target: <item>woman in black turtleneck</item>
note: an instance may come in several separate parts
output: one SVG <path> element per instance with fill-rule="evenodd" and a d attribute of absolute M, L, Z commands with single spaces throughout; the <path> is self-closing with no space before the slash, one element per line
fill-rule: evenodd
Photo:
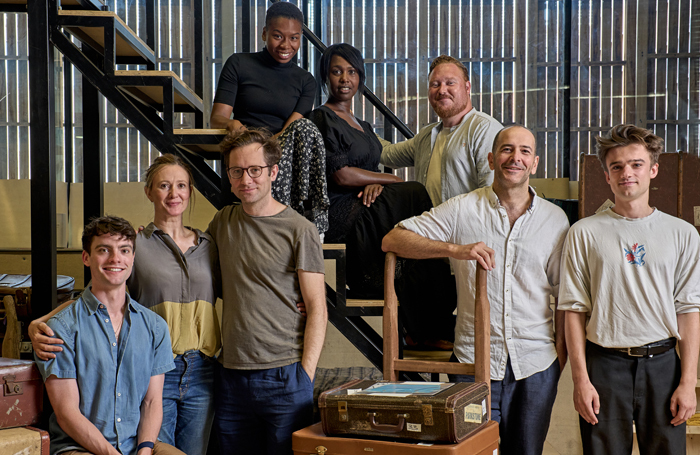
<path fill-rule="evenodd" d="M 233 54 L 227 61 L 221 72 L 210 119 L 212 128 L 225 128 L 231 131 L 245 127 L 265 127 L 277 136 L 295 120 L 300 119 L 310 113 L 313 106 L 316 84 L 312 75 L 292 62 L 301 44 L 303 16 L 300 10 L 293 4 L 286 2 L 274 3 L 268 10 L 262 36 L 265 46 L 261 52 Z"/>
<path fill-rule="evenodd" d="M 278 137 L 283 151 L 283 156 L 279 164 L 280 171 L 272 189 L 273 197 L 280 202 L 289 205 L 314 223 L 322 235 L 328 227 L 327 209 L 329 205 L 326 189 L 325 166 L 325 151 L 322 137 L 313 123 L 304 118 L 312 111 L 316 90 L 316 82 L 310 73 L 296 65 L 293 60 L 300 46 L 302 35 L 303 14 L 295 5 L 287 2 L 277 2 L 268 9 L 262 35 L 265 47 L 261 52 L 233 54 L 227 61 L 221 72 L 210 119 L 211 128 L 226 129 L 230 131 L 249 128 L 265 128 Z"/>

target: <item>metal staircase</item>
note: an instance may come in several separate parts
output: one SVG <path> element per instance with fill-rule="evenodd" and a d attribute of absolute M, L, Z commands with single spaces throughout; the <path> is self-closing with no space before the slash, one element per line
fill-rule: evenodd
<path fill-rule="evenodd" d="M 228 204 L 228 181 L 222 178 L 206 163 L 205 159 L 219 159 L 218 146 L 227 130 L 203 129 L 205 108 L 202 100 L 201 1 L 196 1 L 195 16 L 195 48 L 199 50 L 195 59 L 195 89 L 190 88 L 172 71 L 156 71 L 154 1 L 148 2 L 146 16 L 148 36 L 143 40 L 114 12 L 106 11 L 100 0 L 0 0 L 0 12 L 27 12 L 29 30 L 30 78 L 32 229 L 32 270 L 34 285 L 34 318 L 47 313 L 55 306 L 56 294 L 56 206 L 54 90 L 53 80 L 54 48 L 83 74 L 84 144 L 99 144 L 98 91 L 123 114 L 160 152 L 177 154 L 191 164 L 197 189 L 218 209 Z M 382 308 L 373 307 L 367 302 L 350 302 L 345 299 L 345 245 L 325 245 L 324 252 L 326 259 L 336 259 L 336 291 L 328 287 L 329 320 L 378 368 L 382 369 L 382 339 L 361 317 L 381 315 Z M 102 187 L 104 167 L 100 153 L 84 153 L 84 220 L 102 214 Z M 405 137 L 412 137 L 411 131 L 369 91 L 364 94 Z M 175 116 L 182 112 L 194 113 L 196 129 L 175 129 Z M 320 50 L 326 49 L 323 43 L 304 25 L 304 35 Z M 144 69 L 126 71 L 116 69 L 119 64 L 141 65 Z M 68 36 L 77 37 L 78 45 Z"/>

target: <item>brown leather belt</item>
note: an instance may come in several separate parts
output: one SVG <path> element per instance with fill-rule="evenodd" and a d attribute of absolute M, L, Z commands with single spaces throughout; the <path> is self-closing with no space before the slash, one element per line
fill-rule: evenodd
<path fill-rule="evenodd" d="M 669 338 L 664 340 L 637 347 L 623 348 L 607 348 L 593 344 L 596 346 L 607 352 L 625 357 L 648 358 L 665 352 L 676 347 L 676 338 Z"/>

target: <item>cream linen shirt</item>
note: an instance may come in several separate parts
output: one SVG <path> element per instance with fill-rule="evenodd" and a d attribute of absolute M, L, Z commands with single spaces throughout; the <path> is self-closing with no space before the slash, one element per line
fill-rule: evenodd
<path fill-rule="evenodd" d="M 509 355 L 516 380 L 526 378 L 549 367 L 556 358 L 553 324 L 553 313 L 549 296 L 557 296 L 561 251 L 569 225 L 566 215 L 559 207 L 536 196 L 532 187 L 533 202 L 526 212 L 516 221 L 511 229 L 506 209 L 501 205 L 491 186 L 450 199 L 427 213 L 404 221 L 398 225 L 430 239 L 457 244 L 468 244 L 482 241 L 495 251 L 496 268 L 488 274 L 487 290 L 491 311 L 491 380 L 503 380 Z M 456 275 L 458 301 L 455 337 L 455 354 L 461 363 L 474 363 L 474 310 L 476 261 L 450 259 Z"/>

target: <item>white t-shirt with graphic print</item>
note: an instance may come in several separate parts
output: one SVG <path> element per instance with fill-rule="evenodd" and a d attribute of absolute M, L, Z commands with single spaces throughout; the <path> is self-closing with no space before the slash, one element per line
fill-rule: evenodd
<path fill-rule="evenodd" d="M 608 209 L 578 222 L 569 230 L 562 255 L 558 309 L 590 313 L 586 328 L 588 340 L 601 346 L 615 348 L 640 346 L 672 337 L 680 339 L 676 314 L 700 311 L 700 235 L 695 227 L 680 219 L 656 210 L 649 216 L 637 219 L 625 218 Z"/>

